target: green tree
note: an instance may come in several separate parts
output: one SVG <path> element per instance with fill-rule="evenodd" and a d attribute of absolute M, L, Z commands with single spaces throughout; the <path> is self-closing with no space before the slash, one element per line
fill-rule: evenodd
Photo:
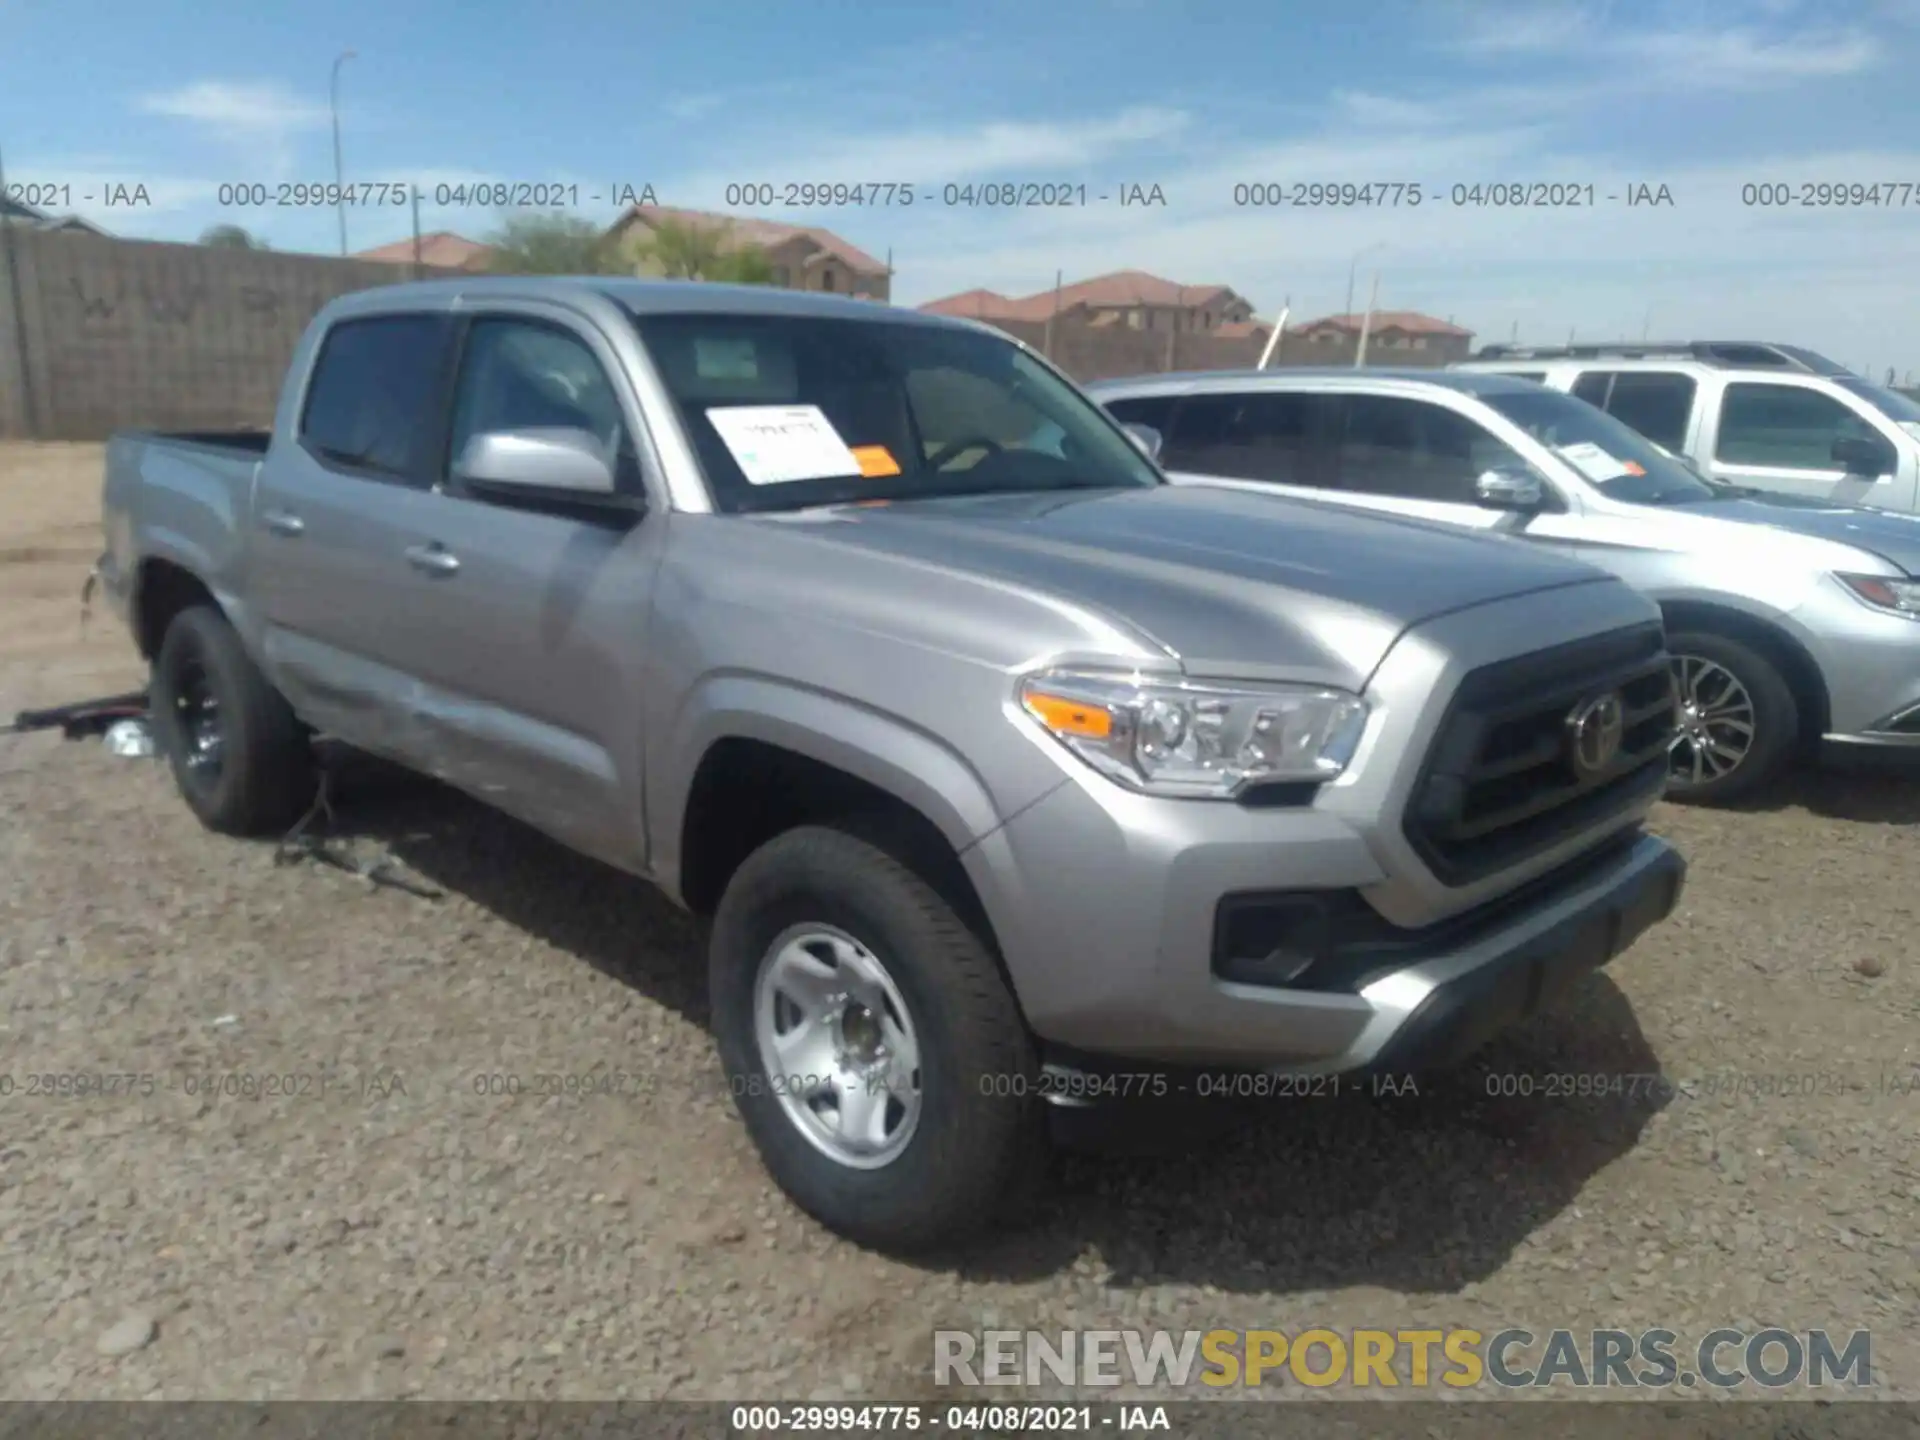
<path fill-rule="evenodd" d="M 231 224 L 217 224 L 208 228 L 200 235 L 198 243 L 204 246 L 219 248 L 263 251 L 270 248 L 267 243 L 254 236 L 243 227 Z"/>
<path fill-rule="evenodd" d="M 631 251 L 636 259 L 657 269 L 663 277 L 740 284 L 773 284 L 775 268 L 761 246 L 734 241 L 729 227 L 695 225 L 663 220 Z"/>
<path fill-rule="evenodd" d="M 600 227 L 587 220 L 559 212 L 541 215 L 510 216 L 486 242 L 490 249 L 489 267 L 497 273 L 558 275 L 575 274 L 597 275 L 629 273 L 630 267 Z"/>

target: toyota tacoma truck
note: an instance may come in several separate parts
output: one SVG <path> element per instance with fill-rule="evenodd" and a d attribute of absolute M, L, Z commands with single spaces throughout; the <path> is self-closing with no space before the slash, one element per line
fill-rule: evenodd
<path fill-rule="evenodd" d="M 1685 863 L 1642 823 L 1663 789 L 1676 710 L 1658 610 L 1624 583 L 1578 561 L 1436 526 L 1301 500 L 1172 485 L 1133 436 L 1028 347 L 984 326 L 848 299 L 687 282 L 495 277 L 394 285 L 332 301 L 298 344 L 270 435 L 119 435 L 108 445 L 101 582 L 150 662 L 153 729 L 187 805 L 214 832 L 267 835 L 297 822 L 316 794 L 314 739 L 324 737 L 434 776 L 635 877 L 708 920 L 711 1021 L 728 1090 L 775 1181 L 821 1222 L 867 1245 L 901 1251 L 951 1245 L 1024 1194 L 1046 1161 L 1049 1101 L 1187 1087 L 1185 1076 L 1415 1071 L 1456 1061 L 1621 951 L 1675 906 Z"/>

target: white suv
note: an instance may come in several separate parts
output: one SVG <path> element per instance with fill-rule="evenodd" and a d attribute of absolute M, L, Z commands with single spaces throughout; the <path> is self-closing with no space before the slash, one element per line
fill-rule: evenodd
<path fill-rule="evenodd" d="M 1910 513 L 1920 512 L 1920 403 L 1873 383 L 1813 352 L 1791 346 L 1754 342 L 1689 342 L 1658 345 L 1582 345 L 1546 348 L 1491 346 L 1451 368 L 1531 379 L 1594 404 L 1714 479 L 1765 491 Z"/>

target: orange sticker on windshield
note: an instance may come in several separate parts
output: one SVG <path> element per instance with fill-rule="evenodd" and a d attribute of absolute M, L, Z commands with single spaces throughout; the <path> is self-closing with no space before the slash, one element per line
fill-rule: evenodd
<path fill-rule="evenodd" d="M 1622 467 L 1626 473 L 1637 476 L 1644 476 L 1647 472 L 1642 466 L 1635 462 L 1629 461 L 1622 461 Z"/>
<path fill-rule="evenodd" d="M 861 475 L 865 478 L 878 478 L 901 475 L 902 471 L 899 465 L 884 445 L 852 446 L 850 452 L 859 464 Z"/>

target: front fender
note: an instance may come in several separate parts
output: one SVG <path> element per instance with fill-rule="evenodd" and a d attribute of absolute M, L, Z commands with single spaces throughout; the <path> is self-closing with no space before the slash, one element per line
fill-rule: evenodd
<path fill-rule="evenodd" d="M 648 806 L 655 880 L 678 899 L 682 840 L 691 785 L 705 754 L 718 740 L 745 739 L 778 746 L 850 774 L 895 796 L 930 820 L 959 854 L 999 827 L 1003 821 L 980 774 L 957 751 L 938 737 L 898 717 L 843 698 L 767 677 L 735 674 L 714 676 L 699 684 L 680 711 L 666 744 L 654 756 Z"/>

